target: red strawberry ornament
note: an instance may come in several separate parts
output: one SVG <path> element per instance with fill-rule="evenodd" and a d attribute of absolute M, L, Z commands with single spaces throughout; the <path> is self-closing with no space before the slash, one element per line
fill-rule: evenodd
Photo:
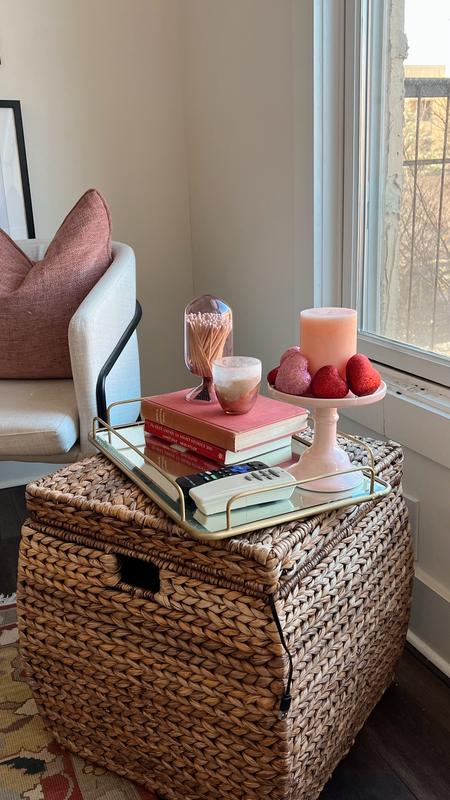
<path fill-rule="evenodd" d="M 381 383 L 381 375 L 372 365 L 368 357 L 362 354 L 356 354 L 348 360 L 346 367 L 346 375 L 348 386 L 353 393 L 358 396 L 363 396 L 373 394 L 379 387 Z"/>
<path fill-rule="evenodd" d="M 270 386 L 274 386 L 277 375 L 278 374 L 279 366 L 276 367 L 275 366 L 272 370 L 271 369 L 267 375 L 267 382 L 268 382 Z"/>
<path fill-rule="evenodd" d="M 317 398 L 338 399 L 345 397 L 348 393 L 348 387 L 346 382 L 341 376 L 337 368 L 331 365 L 327 365 L 320 368 L 315 374 L 312 380 L 310 388 L 313 396 Z"/>

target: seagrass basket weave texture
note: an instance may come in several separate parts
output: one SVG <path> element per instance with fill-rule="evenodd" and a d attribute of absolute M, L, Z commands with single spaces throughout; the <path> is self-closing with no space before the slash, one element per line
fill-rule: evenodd
<path fill-rule="evenodd" d="M 169 800 L 314 800 L 392 678 L 408 625 L 412 575 L 412 555 L 407 515 L 401 488 L 402 449 L 392 442 L 373 442 L 377 473 L 392 483 L 392 493 L 381 499 L 219 542 L 203 543 L 190 538 L 101 454 L 67 467 L 27 487 L 28 519 L 24 525 L 20 553 L 18 599 L 21 652 L 32 691 L 44 720 L 62 746 L 154 790 Z M 280 718 L 280 704 L 290 687 L 292 702 L 284 719 Z M 364 450 L 347 444 L 354 460 L 364 462 Z"/>

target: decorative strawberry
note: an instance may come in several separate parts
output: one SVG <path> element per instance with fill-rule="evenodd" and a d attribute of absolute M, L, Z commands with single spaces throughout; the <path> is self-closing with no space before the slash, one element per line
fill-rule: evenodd
<path fill-rule="evenodd" d="M 327 365 L 322 367 L 317 371 L 312 379 L 311 386 L 311 390 L 314 397 L 320 398 L 339 399 L 345 397 L 348 393 L 348 386 L 346 382 L 341 376 L 337 368 L 331 365 Z"/>
<path fill-rule="evenodd" d="M 308 391 L 311 381 L 311 377 L 309 372 L 307 359 L 303 356 L 298 347 L 291 347 L 281 356 L 280 365 L 275 382 L 275 388 L 279 391 L 298 396 L 302 396 Z"/>
<path fill-rule="evenodd" d="M 368 357 L 362 354 L 356 354 L 348 360 L 346 367 L 346 376 L 349 388 L 355 395 L 360 396 L 370 395 L 376 391 L 381 383 L 381 375 L 372 365 Z"/>
<path fill-rule="evenodd" d="M 284 352 L 283 353 L 280 358 L 280 366 L 286 358 L 290 358 L 293 355 L 301 354 L 301 350 L 299 346 L 292 346 L 289 348 Z"/>
<path fill-rule="evenodd" d="M 277 375 L 278 374 L 279 366 L 276 367 L 275 366 L 272 370 L 271 369 L 267 375 L 267 382 L 268 382 L 270 386 L 274 386 Z"/>

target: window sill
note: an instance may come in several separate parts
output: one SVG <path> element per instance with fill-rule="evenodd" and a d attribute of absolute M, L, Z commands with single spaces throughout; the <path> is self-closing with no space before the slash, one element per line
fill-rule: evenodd
<path fill-rule="evenodd" d="M 376 335 L 365 332 L 358 332 L 358 352 L 364 352 L 372 361 L 384 364 L 394 364 L 389 368 L 394 375 L 399 373 L 407 378 L 411 375 L 420 374 L 420 378 L 410 378 L 411 382 L 421 381 L 426 385 L 430 382 L 436 386 L 450 388 L 450 372 L 449 361 L 446 357 L 417 348 Z"/>
<path fill-rule="evenodd" d="M 387 385 L 387 393 L 384 401 L 370 406 L 348 409 L 342 415 L 368 428 L 385 437 L 398 441 L 404 446 L 445 467 L 450 469 L 450 390 L 405 374 L 375 363 Z"/>

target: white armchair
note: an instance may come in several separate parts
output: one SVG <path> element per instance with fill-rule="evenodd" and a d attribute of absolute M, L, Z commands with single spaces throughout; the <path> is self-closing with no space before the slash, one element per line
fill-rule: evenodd
<path fill-rule="evenodd" d="M 141 315 L 140 305 L 136 302 L 135 259 L 133 250 L 125 244 L 112 242 L 113 258 L 112 264 L 82 302 L 70 321 L 68 335 L 73 379 L 43 380 L 0 380 L 0 460 L 60 463 L 73 461 L 96 450 L 87 439 L 94 415 L 104 417 L 106 406 L 113 401 L 140 397 L 140 374 L 136 328 Z M 129 404 L 114 410 L 113 423 L 124 423 L 136 420 L 140 410 L 137 404 Z M 42 258 L 48 243 L 36 239 L 18 243 L 33 261 Z"/>

